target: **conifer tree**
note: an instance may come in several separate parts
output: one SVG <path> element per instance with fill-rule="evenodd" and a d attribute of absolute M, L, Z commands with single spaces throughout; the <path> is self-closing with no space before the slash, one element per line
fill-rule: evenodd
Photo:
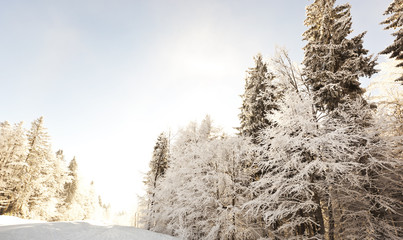
<path fill-rule="evenodd" d="M 243 95 L 241 96 L 243 101 L 241 109 L 241 113 L 239 115 L 241 125 L 238 129 L 241 135 L 252 137 L 253 141 L 257 143 L 258 132 L 262 129 L 266 127 L 270 124 L 265 116 L 268 112 L 272 111 L 273 107 L 267 103 L 268 99 L 263 98 L 263 94 L 269 87 L 270 89 L 269 82 L 273 79 L 273 75 L 268 71 L 267 64 L 263 60 L 262 54 L 258 54 L 254 59 L 256 67 L 250 68 L 247 72 L 247 76 L 245 80 L 245 90 Z"/>
<path fill-rule="evenodd" d="M 155 193 L 157 186 L 158 181 L 165 173 L 168 167 L 169 153 L 169 141 L 165 134 L 166 133 L 161 133 L 158 138 L 156 144 L 154 148 L 152 159 L 150 162 L 150 169 L 148 173 L 147 172 L 147 177 L 145 182 L 147 189 L 148 202 L 148 206 L 147 213 L 148 217 L 147 229 L 153 228 L 154 222 L 154 215 L 155 209 L 154 211 L 155 199 Z"/>
<path fill-rule="evenodd" d="M 389 6 L 383 15 L 391 15 L 387 19 L 380 23 L 382 24 L 386 24 L 385 30 L 392 29 L 396 31 L 392 34 L 395 38 L 393 43 L 380 53 L 383 54 L 390 54 L 390 58 L 395 58 L 398 60 L 403 60 L 403 27 L 402 29 L 403 23 L 403 0 L 394 0 Z M 403 74 L 396 79 L 396 80 L 401 82 L 403 85 Z M 403 68 L 403 62 L 400 62 L 397 67 Z"/>
<path fill-rule="evenodd" d="M 24 162 L 27 148 L 26 143 L 25 131 L 22 126 L 22 122 L 18 123 L 13 126 L 7 122 L 0 123 L 0 214 L 9 212 L 16 200 L 17 196 L 15 189 L 21 181 L 23 177 L 22 170 L 25 164 Z"/>
<path fill-rule="evenodd" d="M 71 179 L 71 181 L 66 183 L 64 187 L 65 191 L 65 204 L 71 204 L 76 194 L 78 186 L 78 168 L 75 156 L 70 162 L 68 168 L 69 172 L 69 176 Z"/>
<path fill-rule="evenodd" d="M 206 117 L 199 126 L 195 123 L 190 123 L 186 129 L 181 130 L 173 146 L 170 160 L 170 164 L 165 176 L 157 186 L 155 206 L 156 224 L 151 229 L 155 231 L 175 235 L 182 239 L 257 239 L 259 235 L 256 230 L 256 223 L 250 220 L 255 218 L 245 214 L 242 205 L 251 198 L 249 186 L 251 179 L 251 173 L 244 166 L 250 162 L 252 157 L 251 144 L 249 140 L 239 136 L 233 138 L 225 136 L 219 138 L 215 129 L 212 125 L 210 117 Z"/>
<path fill-rule="evenodd" d="M 20 182 L 15 188 L 17 195 L 15 204 L 13 204 L 13 212 L 23 217 L 27 217 L 38 218 L 47 220 L 50 219 L 56 215 L 57 196 L 57 192 L 61 190 L 65 180 L 66 180 L 66 173 L 61 166 L 63 164 L 58 164 L 56 157 L 51 148 L 49 141 L 49 136 L 43 123 L 43 116 L 33 122 L 30 130 L 27 134 L 28 143 L 27 145 L 28 151 L 24 160 L 25 164 L 22 170 L 22 177 Z"/>
<path fill-rule="evenodd" d="M 369 77 L 377 71 L 374 68 L 376 61 L 372 56 L 367 56 L 368 50 L 363 48 L 363 39 L 365 32 L 358 35 L 350 39 L 347 38 L 352 31 L 352 21 L 350 13 L 350 5 L 346 4 L 335 6 L 335 0 L 315 0 L 312 4 L 307 7 L 305 24 L 309 29 L 302 35 L 308 44 L 304 47 L 305 55 L 303 62 L 304 66 L 304 73 L 307 82 L 314 94 L 315 104 L 318 109 L 323 112 L 335 109 L 338 105 L 346 100 L 346 97 L 353 99 L 359 97 L 363 94 L 364 90 L 360 87 L 359 78 L 365 76 Z"/>

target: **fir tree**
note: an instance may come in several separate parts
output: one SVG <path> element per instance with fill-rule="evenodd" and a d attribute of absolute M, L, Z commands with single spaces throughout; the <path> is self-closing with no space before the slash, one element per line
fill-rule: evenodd
<path fill-rule="evenodd" d="M 334 109 L 347 98 L 354 99 L 361 96 L 364 90 L 360 87 L 359 78 L 365 76 L 369 77 L 377 71 L 374 68 L 376 62 L 371 56 L 367 56 L 368 50 L 363 48 L 363 39 L 365 32 L 350 39 L 346 38 L 352 31 L 351 27 L 352 23 L 350 12 L 350 5 L 346 4 L 335 6 L 335 0 L 315 0 L 307 9 L 305 24 L 309 29 L 303 35 L 308 44 L 304 47 L 305 55 L 303 62 L 304 66 L 304 73 L 307 82 L 314 94 L 315 104 L 321 112 L 330 111 Z"/>
<path fill-rule="evenodd" d="M 383 15 L 391 15 L 387 19 L 380 23 L 382 24 L 386 24 L 385 30 L 389 29 L 393 29 L 396 31 L 392 34 L 395 38 L 394 42 L 384 50 L 380 54 L 390 54 L 390 58 L 395 58 L 398 60 L 403 60 L 403 27 L 402 29 L 403 23 L 403 0 L 394 0 L 389 6 Z M 398 81 L 402 81 L 403 85 L 403 74 L 396 79 Z M 398 67 L 403 68 L 403 62 L 398 63 L 400 64 L 395 65 Z"/>
<path fill-rule="evenodd" d="M 16 202 L 13 207 L 15 212 L 24 217 L 29 216 L 33 208 L 44 200 L 44 195 L 40 192 L 48 192 L 46 181 L 46 177 L 42 175 L 47 174 L 47 170 L 50 168 L 51 160 L 53 156 L 50 148 L 49 137 L 43 125 L 43 117 L 41 117 L 33 122 L 30 130 L 27 135 L 28 141 L 28 152 L 25 158 L 26 165 L 23 170 L 24 176 L 20 184 L 15 188 L 18 193 L 18 197 Z"/>
<path fill-rule="evenodd" d="M 273 78 L 272 74 L 268 72 L 267 64 L 263 60 L 262 54 L 258 54 L 254 59 L 256 67 L 250 68 L 247 74 L 248 74 L 245 80 L 245 90 L 243 95 L 241 96 L 243 101 L 241 109 L 241 113 L 239 115 L 241 125 L 238 129 L 241 135 L 252 137 L 253 141 L 257 144 L 256 139 L 260 130 L 271 124 L 268 121 L 265 116 L 268 112 L 272 111 L 273 107 L 267 103 L 268 99 L 263 98 L 263 94 L 270 86 L 270 82 Z"/>
<path fill-rule="evenodd" d="M 253 217 L 246 215 L 242 207 L 251 197 L 249 186 L 251 179 L 251 174 L 245 167 L 252 157 L 251 144 L 249 140 L 242 137 L 224 137 L 219 138 L 213 134 L 217 131 L 212 126 L 210 118 L 207 116 L 199 126 L 191 122 L 186 129 L 181 130 L 172 150 L 169 168 L 159 184 L 155 193 L 155 214 L 156 223 L 152 230 L 178 236 L 182 239 L 255 239 L 259 237 L 256 230 L 256 224 L 252 221 Z"/>
<path fill-rule="evenodd" d="M 8 122 L 0 123 L 0 214 L 10 212 L 17 198 L 16 188 L 23 178 L 22 171 L 25 165 L 24 162 L 27 150 L 25 132 L 22 126 L 22 122 L 18 123 L 13 126 Z"/>
<path fill-rule="evenodd" d="M 145 183 L 147 188 L 148 202 L 148 214 L 147 212 L 148 218 L 147 229 L 151 229 L 154 225 L 154 215 L 155 209 L 154 211 L 155 199 L 155 192 L 157 187 L 157 183 L 160 178 L 163 177 L 168 167 L 169 151 L 169 141 L 165 134 L 166 133 L 161 133 L 158 138 L 156 144 L 154 148 L 152 159 L 150 162 L 150 169 L 148 173 L 147 172 L 147 177 Z"/>
<path fill-rule="evenodd" d="M 78 168 L 75 156 L 70 162 L 68 168 L 69 172 L 69 176 L 71 179 L 71 181 L 66 183 L 64 187 L 65 191 L 65 204 L 71 204 L 76 194 L 78 186 Z"/>

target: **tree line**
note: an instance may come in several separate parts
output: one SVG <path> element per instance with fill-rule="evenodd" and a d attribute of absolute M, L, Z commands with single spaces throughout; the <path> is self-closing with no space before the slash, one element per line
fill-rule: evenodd
<path fill-rule="evenodd" d="M 293 63 L 286 50 L 278 50 L 276 55 L 266 62 L 260 54 L 254 58 L 255 66 L 247 71 L 237 136 L 229 136 L 214 126 L 208 115 L 200 124 L 193 122 L 177 133 L 174 143 L 164 132 L 158 137 L 145 181 L 147 192 L 142 204 L 144 227 L 154 231 L 173 235 L 184 239 L 401 239 L 403 235 L 403 190 L 402 172 L 403 148 L 403 102 L 401 90 L 394 99 L 389 96 L 383 96 L 384 101 L 373 101 L 364 95 L 365 90 L 360 87 L 359 77 L 372 77 L 376 72 L 377 60 L 363 46 L 364 32 L 350 38 L 352 22 L 349 4 L 337 5 L 335 0 L 316 0 L 306 8 L 306 19 L 304 23 L 308 28 L 302 36 L 306 42 L 302 67 Z M 401 89 L 402 77 L 402 36 L 403 0 L 394 0 L 385 13 L 388 17 L 383 23 L 387 29 L 395 29 L 395 41 L 381 53 L 390 55 L 394 65 L 393 70 L 398 72 L 393 88 Z"/>
<path fill-rule="evenodd" d="M 100 197 L 96 194 L 93 182 L 87 183 L 81 179 L 75 157 L 69 163 L 65 160 L 62 149 L 54 152 L 51 147 L 49 136 L 45 127 L 43 116 L 33 121 L 29 130 L 24 129 L 23 122 L 12 124 L 6 121 L 0 123 L 0 215 L 10 215 L 25 218 L 37 219 L 49 221 L 62 221 L 87 219 L 108 214 L 110 206 L 103 203 Z"/>

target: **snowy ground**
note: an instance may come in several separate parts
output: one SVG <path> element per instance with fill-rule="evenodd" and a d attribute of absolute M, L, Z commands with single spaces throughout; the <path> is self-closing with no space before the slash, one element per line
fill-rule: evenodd
<path fill-rule="evenodd" d="M 112 225 L 103 225 L 98 223 L 82 221 L 72 222 L 44 222 L 20 219 L 15 217 L 4 216 L 0 216 L 0 240 L 24 240 L 28 239 L 33 240 L 41 240 L 45 239 L 50 240 L 126 240 L 172 240 L 177 239 L 170 236 L 132 227 Z"/>

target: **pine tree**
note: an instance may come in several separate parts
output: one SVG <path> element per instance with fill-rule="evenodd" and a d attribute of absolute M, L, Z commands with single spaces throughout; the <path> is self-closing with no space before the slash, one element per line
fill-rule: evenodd
<path fill-rule="evenodd" d="M 262 131 L 260 138 L 262 143 L 258 147 L 262 155 L 258 163 L 263 173 L 259 179 L 251 184 L 256 197 L 246 204 L 246 208 L 258 215 L 263 215 L 269 231 L 269 238 L 306 239 L 314 238 L 339 239 L 397 239 L 401 232 L 399 217 L 402 208 L 401 199 L 402 184 L 400 180 L 401 162 L 395 153 L 396 143 L 401 142 L 401 137 L 391 142 L 381 139 L 372 115 L 372 111 L 366 103 L 359 98 L 339 105 L 337 109 L 321 121 L 317 120 L 311 109 L 314 102 L 309 94 L 299 94 L 287 91 L 279 104 L 279 110 L 268 116 L 275 126 Z"/>
<path fill-rule="evenodd" d="M 259 237 L 256 231 L 256 224 L 252 221 L 253 217 L 246 214 L 242 207 L 244 203 L 250 200 L 251 194 L 249 187 L 251 180 L 251 173 L 244 166 L 251 162 L 252 157 L 251 144 L 249 140 L 239 136 L 235 137 L 218 136 L 217 131 L 212 125 L 210 117 L 206 117 L 199 126 L 195 123 L 190 123 L 187 128 L 180 131 L 171 152 L 170 164 L 165 176 L 159 183 L 155 192 L 155 215 L 156 223 L 152 230 L 178 236 L 182 239 L 255 239 Z"/>
<path fill-rule="evenodd" d="M 380 24 L 386 24 L 385 30 L 389 29 L 393 29 L 396 31 L 391 35 L 395 36 L 394 42 L 384 50 L 380 54 L 391 54 L 390 57 L 399 60 L 403 60 L 403 27 L 402 29 L 403 23 L 403 0 L 394 0 L 389 6 L 383 15 L 391 15 L 385 20 Z M 403 85 L 403 74 L 395 81 L 402 81 Z M 403 62 L 398 63 L 400 64 L 395 65 L 398 67 L 403 68 Z"/>
<path fill-rule="evenodd" d="M 49 141 L 49 136 L 43 123 L 43 116 L 32 122 L 31 130 L 27 133 L 28 145 L 28 150 L 24 160 L 25 164 L 22 170 L 22 176 L 21 181 L 15 188 L 16 193 L 17 195 L 16 200 L 12 207 L 12 213 L 13 212 L 23 217 L 29 217 L 43 219 L 47 220 L 55 216 L 56 212 L 57 199 L 54 198 L 63 185 L 65 173 L 61 167 L 56 164 L 56 157 L 51 148 Z"/>
<path fill-rule="evenodd" d="M 272 111 L 274 107 L 266 103 L 269 99 L 262 98 L 262 94 L 270 88 L 270 83 L 274 76 L 268 71 L 267 64 L 263 60 L 262 54 L 258 54 L 254 59 L 256 67 L 250 68 L 247 74 L 248 74 L 245 80 L 245 90 L 243 95 L 241 96 L 243 101 L 239 117 L 241 125 L 238 129 L 241 135 L 248 136 L 252 137 L 253 141 L 257 143 L 256 139 L 260 130 L 271 124 L 268 121 L 265 116 L 268 112 Z"/>
<path fill-rule="evenodd" d="M 148 217 L 147 229 L 151 229 L 155 224 L 154 215 L 155 209 L 154 211 L 155 199 L 155 193 L 159 179 L 163 177 L 168 167 L 169 153 L 169 141 L 165 134 L 166 133 L 161 133 L 158 138 L 156 144 L 154 148 L 152 159 L 150 162 L 150 169 L 148 173 L 147 172 L 147 177 L 145 182 L 147 189 L 148 206 L 147 213 Z"/>
<path fill-rule="evenodd" d="M 17 198 L 16 192 L 16 188 L 23 178 L 22 169 L 26 166 L 24 162 L 27 150 L 25 132 L 22 126 L 22 122 L 18 123 L 13 126 L 8 122 L 0 123 L 0 214 L 6 213 L 10 211 Z"/>
<path fill-rule="evenodd" d="M 339 103 L 343 103 L 347 98 L 354 99 L 361 96 L 364 91 L 360 86 L 359 77 L 365 76 L 369 77 L 377 71 L 374 68 L 376 61 L 372 56 L 367 56 L 368 50 L 363 48 L 363 39 L 365 32 L 350 39 L 346 38 L 352 31 L 351 27 L 352 23 L 350 12 L 350 5 L 346 4 L 335 6 L 335 0 L 315 0 L 312 4 L 307 7 L 305 25 L 309 28 L 303 35 L 308 44 L 304 47 L 305 55 L 303 62 L 304 66 L 304 74 L 307 82 L 314 94 L 315 104 L 318 109 L 323 112 L 335 109 Z"/>
<path fill-rule="evenodd" d="M 67 205 L 71 204 L 76 194 L 78 186 L 78 168 L 75 156 L 70 162 L 68 166 L 69 174 L 70 179 L 71 177 L 71 181 L 66 183 L 64 187 L 65 191 L 65 204 Z"/>

